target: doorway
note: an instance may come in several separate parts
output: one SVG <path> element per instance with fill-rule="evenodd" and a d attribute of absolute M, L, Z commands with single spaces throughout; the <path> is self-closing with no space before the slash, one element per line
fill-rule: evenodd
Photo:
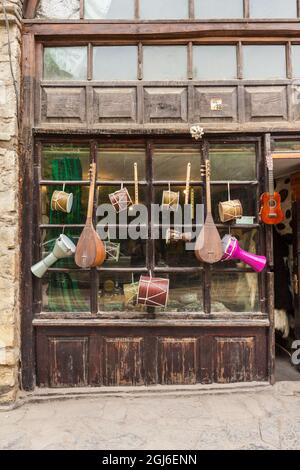
<path fill-rule="evenodd" d="M 273 154 L 275 189 L 281 195 L 281 204 L 284 215 L 284 220 L 273 228 L 273 244 L 275 291 L 274 299 L 275 305 L 275 316 L 276 354 L 275 373 L 276 381 L 300 381 L 300 367 L 293 364 L 292 356 L 294 351 L 293 347 L 296 340 L 300 340 L 299 319 L 300 319 L 299 286 L 300 250 L 300 150 L 300 143 L 294 142 L 281 142 L 275 144 L 276 150 Z"/>

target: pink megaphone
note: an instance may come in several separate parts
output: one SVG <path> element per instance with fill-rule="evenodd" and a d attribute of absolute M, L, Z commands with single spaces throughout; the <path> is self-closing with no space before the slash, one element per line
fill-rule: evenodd
<path fill-rule="evenodd" d="M 229 235 L 225 235 L 222 240 L 223 254 L 222 261 L 233 259 L 238 259 L 242 261 L 250 266 L 257 272 L 261 272 L 265 268 L 267 261 L 266 257 L 247 252 L 240 248 L 238 241 L 236 238 Z"/>

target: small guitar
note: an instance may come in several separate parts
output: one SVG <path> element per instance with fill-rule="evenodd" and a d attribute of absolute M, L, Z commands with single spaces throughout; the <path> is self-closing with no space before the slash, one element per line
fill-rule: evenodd
<path fill-rule="evenodd" d="M 268 170 L 268 185 L 269 191 L 262 194 L 260 199 L 261 201 L 260 218 L 263 223 L 270 225 L 275 225 L 280 223 L 284 219 L 284 215 L 281 206 L 281 198 L 279 193 L 274 191 L 274 186 L 273 163 L 273 159 L 272 155 L 269 150 L 266 155 L 266 162 Z"/>
<path fill-rule="evenodd" d="M 223 251 L 221 239 L 218 231 L 215 225 L 212 215 L 211 193 L 210 184 L 210 172 L 211 172 L 209 160 L 206 160 L 204 172 L 206 176 L 206 188 L 207 210 L 207 214 L 206 218 L 205 223 L 196 241 L 195 249 L 195 253 L 196 257 L 199 261 L 204 262 L 211 264 L 216 263 L 220 261 L 223 255 Z"/>

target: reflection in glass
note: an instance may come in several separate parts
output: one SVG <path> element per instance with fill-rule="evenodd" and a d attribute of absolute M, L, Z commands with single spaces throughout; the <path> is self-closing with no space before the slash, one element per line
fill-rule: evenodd
<path fill-rule="evenodd" d="M 300 152 L 300 141 L 298 140 L 293 140 L 284 141 L 276 140 L 274 143 L 274 151 L 277 152 L 281 153 L 282 152 Z"/>
<path fill-rule="evenodd" d="M 211 176 L 212 181 L 227 181 L 225 180 L 234 181 L 247 181 L 256 179 L 256 151 L 255 146 L 251 144 L 233 145 L 224 145 L 216 144 L 210 146 Z"/>
<path fill-rule="evenodd" d="M 194 250 L 187 252 L 186 245 L 183 241 L 180 241 L 166 245 L 166 239 L 161 236 L 161 239 L 156 241 L 155 252 L 155 259 L 157 267 L 194 267 L 199 266 L 199 261 L 195 258 Z"/>
<path fill-rule="evenodd" d="M 84 0 L 84 19 L 134 19 L 134 0 Z"/>
<path fill-rule="evenodd" d="M 187 46 L 143 46 L 143 55 L 144 67 L 143 76 L 144 80 L 185 80 L 187 77 Z"/>
<path fill-rule="evenodd" d="M 132 148 L 128 146 L 119 146 L 100 146 L 98 153 L 98 179 L 106 181 L 118 181 L 122 180 L 127 181 L 134 181 L 134 163 L 138 163 L 138 176 L 139 180 L 145 180 L 145 149 L 141 148 Z"/>
<path fill-rule="evenodd" d="M 250 18 L 295 18 L 297 17 L 297 0 L 250 0 Z"/>
<path fill-rule="evenodd" d="M 244 79 L 275 79 L 286 78 L 286 67 L 285 46 L 281 45 L 248 45 L 243 47 L 244 65 Z"/>
<path fill-rule="evenodd" d="M 43 19 L 80 19 L 80 0 L 40 0 L 36 13 L 36 18 Z"/>
<path fill-rule="evenodd" d="M 146 244 L 145 240 L 131 240 L 129 237 L 128 240 L 110 239 L 110 243 L 112 244 L 112 248 L 117 245 L 119 245 L 119 249 L 118 262 L 111 256 L 107 256 L 105 263 L 104 262 L 103 267 L 116 267 L 120 268 L 137 267 L 146 267 Z M 115 252 L 116 254 L 116 247 Z"/>
<path fill-rule="evenodd" d="M 216 313 L 213 308 L 214 303 L 218 302 L 220 306 L 223 305 L 225 309 L 224 311 L 237 312 L 257 312 L 260 310 L 259 306 L 258 283 L 258 275 L 255 273 L 220 273 L 216 272 L 212 274 L 211 296 L 212 306 L 212 313 Z"/>
<path fill-rule="evenodd" d="M 182 275 L 182 273 L 170 274 L 159 273 L 157 276 L 163 278 L 170 278 L 170 287 L 168 304 L 166 308 L 156 308 L 154 312 L 203 312 L 203 278 L 202 273 L 191 273 Z"/>
<path fill-rule="evenodd" d="M 75 272 L 66 273 L 64 272 L 56 272 L 48 272 L 42 281 L 42 310 L 45 312 L 90 312 L 90 277 L 89 273 Z"/>
<path fill-rule="evenodd" d="M 237 78 L 237 62 L 236 47 L 231 45 L 227 46 L 213 45 L 206 45 L 202 46 L 193 46 L 193 79 L 208 80 L 214 79 L 218 80 L 233 79 Z"/>
<path fill-rule="evenodd" d="M 189 13 L 188 0 L 140 0 L 140 19 L 185 19 L 189 17 Z"/>
<path fill-rule="evenodd" d="M 116 274 L 102 271 L 99 275 L 98 310 L 104 312 L 134 312 L 132 311 L 140 312 L 144 311 L 144 307 L 136 304 L 137 284 L 141 275 L 139 274 L 126 273 L 120 272 Z"/>
<path fill-rule="evenodd" d="M 87 77 L 87 47 L 46 47 L 44 50 L 44 79 L 53 80 L 85 80 Z"/>
<path fill-rule="evenodd" d="M 197 181 L 201 180 L 201 157 L 199 148 L 193 147 L 187 147 L 175 145 L 165 145 L 163 146 L 155 147 L 153 154 L 153 164 L 154 180 L 157 181 L 163 180 L 164 181 L 172 180 L 177 181 L 185 181 L 186 179 L 187 164 L 191 162 L 191 181 Z"/>
<path fill-rule="evenodd" d="M 232 19 L 239 18 L 243 18 L 243 0 L 195 0 L 195 18 L 204 19 L 228 18 Z"/>
<path fill-rule="evenodd" d="M 102 46 L 93 48 L 93 79 L 102 81 L 113 80 L 137 80 L 137 64 L 138 60 L 137 55 L 137 46 Z"/>

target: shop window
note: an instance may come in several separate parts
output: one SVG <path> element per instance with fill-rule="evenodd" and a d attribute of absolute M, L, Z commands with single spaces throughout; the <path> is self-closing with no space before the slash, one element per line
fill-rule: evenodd
<path fill-rule="evenodd" d="M 95 47 L 93 51 L 93 59 L 94 69 L 93 76 L 94 80 L 102 80 L 106 81 L 111 80 L 137 80 L 137 46 L 102 46 L 100 47 Z"/>
<path fill-rule="evenodd" d="M 163 0 L 165 1 L 157 0 L 140 0 L 140 19 L 184 19 L 189 17 L 189 13 L 188 0 Z"/>
<path fill-rule="evenodd" d="M 250 17 L 253 18 L 297 18 L 297 0 L 250 0 Z"/>
<path fill-rule="evenodd" d="M 206 46 L 193 46 L 193 78 L 201 80 L 214 80 L 233 79 L 237 78 L 237 61 L 236 46 L 231 46 L 208 45 Z"/>
<path fill-rule="evenodd" d="M 195 0 L 195 18 L 203 19 L 232 18 L 232 19 L 239 18 L 243 18 L 243 0 Z"/>
<path fill-rule="evenodd" d="M 143 46 L 143 59 L 144 63 L 143 78 L 146 80 L 183 80 L 187 79 L 187 46 Z"/>
<path fill-rule="evenodd" d="M 34 293 L 42 297 L 37 303 L 44 313 L 78 314 L 97 313 L 116 315 L 120 312 L 185 314 L 189 313 L 202 314 L 211 307 L 211 312 L 250 312 L 259 310 L 258 276 L 238 260 L 215 264 L 209 271 L 195 258 L 193 247 L 187 247 L 182 239 L 173 244 L 168 237 L 167 229 L 182 230 L 177 224 L 174 211 L 167 211 L 167 219 L 161 212 L 157 220 L 150 214 L 152 231 L 159 235 L 155 238 L 148 237 L 147 216 L 145 237 L 135 239 L 120 233 L 134 222 L 134 216 L 129 209 L 125 223 L 117 213 L 113 222 L 103 223 L 100 216 L 95 214 L 94 223 L 98 233 L 106 232 L 107 258 L 102 266 L 92 271 L 80 270 L 72 257 L 62 258 L 52 265 Z M 123 187 L 127 189 L 133 203 L 135 203 L 134 164 L 138 165 L 138 201 L 149 208 L 151 203 L 162 204 L 164 193 L 172 192 L 177 196 L 178 207 L 189 209 L 189 222 L 184 228 L 184 233 L 195 232 L 198 223 L 195 217 L 195 204 L 205 204 L 204 192 L 205 186 L 200 174 L 202 158 L 199 145 L 179 143 L 147 143 L 142 140 L 132 144 L 116 142 L 99 142 L 97 149 L 93 142 L 81 143 L 47 143 L 40 146 L 41 178 L 38 185 L 40 193 L 39 223 L 37 238 L 39 249 L 35 262 L 50 254 L 62 233 L 76 245 L 86 218 L 89 191 L 88 178 L 89 163 L 95 158 L 97 165 L 97 187 L 95 205 L 110 204 L 110 195 Z M 218 215 L 218 203 L 230 199 L 240 199 L 247 219 L 240 225 L 234 223 L 230 230 L 231 235 L 236 237 L 244 251 L 260 253 L 260 230 L 257 224 L 257 205 L 256 148 L 253 144 L 210 144 L 210 157 L 212 168 L 212 200 L 213 212 L 221 237 L 228 233 L 228 226 L 222 223 Z M 153 307 L 149 309 L 134 302 L 138 282 L 141 274 L 163 278 L 171 283 L 167 308 Z M 52 202 L 53 192 L 62 190 L 73 195 L 73 205 L 70 214 L 54 208 Z M 185 207 L 187 163 L 191 163 L 191 177 L 189 191 L 190 207 Z M 205 288 L 210 282 L 213 287 L 204 295 Z"/>
<path fill-rule="evenodd" d="M 75 47 L 46 47 L 44 50 L 44 79 L 49 80 L 85 80 L 87 77 L 87 47 Z"/>
<path fill-rule="evenodd" d="M 84 17 L 87 19 L 134 19 L 134 0 L 84 0 Z"/>
<path fill-rule="evenodd" d="M 292 59 L 293 73 L 293 77 L 296 78 L 300 78 L 300 45 L 293 45 L 292 48 Z"/>
<path fill-rule="evenodd" d="M 48 18 L 51 19 L 80 19 L 80 0 L 41 0 L 37 9 L 36 14 L 36 18 L 44 19 Z"/>
<path fill-rule="evenodd" d="M 286 78 L 286 67 L 285 46 L 281 45 L 248 45 L 243 47 L 244 65 L 244 78 L 247 79 L 259 80 L 270 79 L 282 79 Z"/>

